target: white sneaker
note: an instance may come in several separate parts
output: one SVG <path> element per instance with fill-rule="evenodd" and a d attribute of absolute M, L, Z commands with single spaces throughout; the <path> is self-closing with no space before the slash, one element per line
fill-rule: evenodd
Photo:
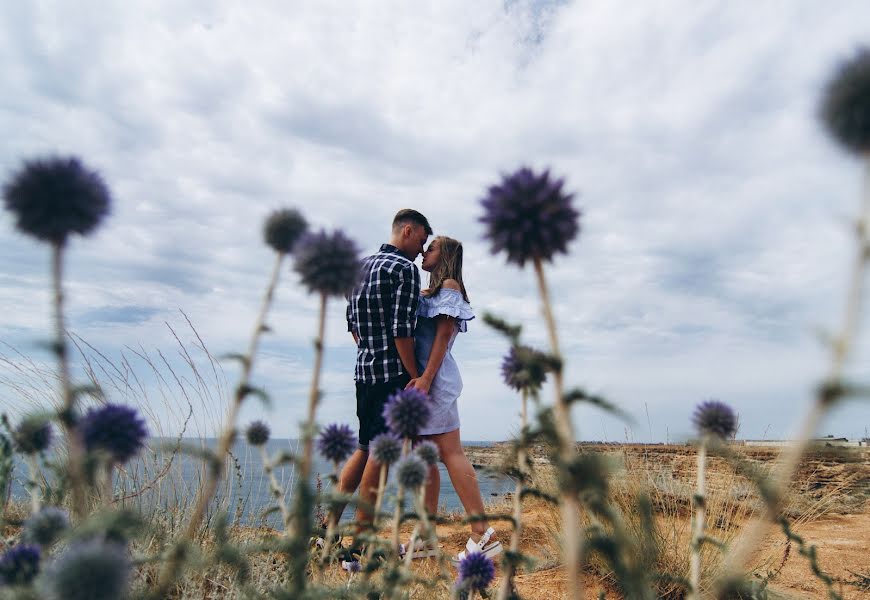
<path fill-rule="evenodd" d="M 490 526 L 477 543 L 469 537 L 466 544 L 466 550 L 460 552 L 450 560 L 455 563 L 460 563 L 468 554 L 477 553 L 482 553 L 491 558 L 501 553 L 503 549 L 500 541 L 496 540 L 490 543 L 490 539 L 495 533 L 494 529 Z"/>

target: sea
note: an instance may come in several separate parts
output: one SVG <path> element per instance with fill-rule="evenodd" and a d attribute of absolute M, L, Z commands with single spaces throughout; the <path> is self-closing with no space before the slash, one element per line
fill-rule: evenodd
<path fill-rule="evenodd" d="M 117 504 L 134 509 L 171 515 L 193 502 L 205 473 L 202 449 L 214 449 L 218 443 L 215 438 L 175 440 L 171 439 L 151 440 L 148 449 L 116 472 L 114 483 Z M 280 517 L 259 450 L 240 440 L 232 448 L 225 475 L 222 479 L 212 511 L 226 511 L 235 522 L 242 525 L 280 526 Z M 516 483 L 503 474 L 494 473 L 482 468 L 475 468 L 484 502 L 495 500 L 514 489 Z M 443 464 L 439 464 L 441 478 L 439 512 L 465 512 Z M 334 465 L 315 453 L 311 477 L 311 486 L 317 486 L 319 480 L 322 491 L 327 492 L 331 488 Z M 274 473 L 287 503 L 291 502 L 298 470 L 290 464 L 274 468 Z M 26 465 L 21 461 L 15 460 L 11 492 L 13 500 L 26 500 L 29 496 L 26 486 L 29 477 Z M 301 454 L 301 443 L 295 439 L 271 439 L 265 447 L 270 459 L 282 453 Z M 389 510 L 397 489 L 391 472 L 385 498 L 384 509 Z M 489 446 L 493 442 L 463 441 L 464 446 Z M 353 510 L 349 506 L 341 518 L 345 520 L 353 518 Z M 51 469 L 44 469 L 47 480 L 52 481 Z"/>

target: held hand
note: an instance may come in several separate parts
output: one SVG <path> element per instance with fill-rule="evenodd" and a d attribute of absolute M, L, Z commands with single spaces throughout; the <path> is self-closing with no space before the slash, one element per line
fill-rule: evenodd
<path fill-rule="evenodd" d="M 427 394 L 428 394 L 431 386 L 431 381 L 423 377 L 413 378 L 406 386 L 405 389 L 417 388 L 419 390 Z"/>

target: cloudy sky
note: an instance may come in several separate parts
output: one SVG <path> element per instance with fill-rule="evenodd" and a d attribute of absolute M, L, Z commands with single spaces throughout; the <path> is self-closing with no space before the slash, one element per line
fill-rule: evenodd
<path fill-rule="evenodd" d="M 563 176 L 583 213 L 581 236 L 548 269 L 567 365 L 567 382 L 603 395 L 637 417 L 631 427 L 585 407 L 574 412 L 582 439 L 675 440 L 691 434 L 690 411 L 701 399 L 718 398 L 737 407 L 743 437 L 786 438 L 827 366 L 824 333 L 838 326 L 853 247 L 849 227 L 861 190 L 860 166 L 828 141 L 816 118 L 819 94 L 833 67 L 870 38 L 870 6 L 865 2 L 564 2 L 541 0 L 402 2 L 5 2 L 0 5 L 0 172 L 5 180 L 28 157 L 75 154 L 103 174 L 115 197 L 113 215 L 95 236 L 72 242 L 68 256 L 69 330 L 78 344 L 79 378 L 90 369 L 113 398 L 143 405 L 157 430 L 175 434 L 192 409 L 185 434 L 210 435 L 239 367 L 207 358 L 244 350 L 274 257 L 261 240 L 261 222 L 276 207 L 297 206 L 315 227 L 345 229 L 368 254 L 388 237 L 390 218 L 401 207 L 424 211 L 436 230 L 466 243 L 466 280 L 473 307 L 523 324 L 526 342 L 546 344 L 532 274 L 507 265 L 481 241 L 479 198 L 500 175 L 525 164 Z M 15 231 L 8 213 L 0 226 L 0 404 L 15 413 L 49 400 L 50 359 L 39 346 L 50 334 L 48 251 Z M 284 272 L 254 377 L 273 397 L 273 408 L 247 405 L 242 419 L 267 418 L 277 435 L 293 436 L 304 413 L 317 308 L 288 266 Z M 461 412 L 465 439 L 504 439 L 517 429 L 519 400 L 500 383 L 499 365 L 506 343 L 478 320 L 454 347 L 465 381 Z M 355 423 L 352 372 L 354 349 L 344 327 L 342 302 L 330 305 L 321 422 Z M 835 412 L 819 433 L 859 437 L 870 427 L 870 406 L 852 403 Z M 849 373 L 869 378 L 870 332 L 866 327 Z"/>

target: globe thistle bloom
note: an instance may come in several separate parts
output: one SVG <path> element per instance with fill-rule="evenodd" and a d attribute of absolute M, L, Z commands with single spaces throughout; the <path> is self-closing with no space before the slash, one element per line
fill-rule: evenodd
<path fill-rule="evenodd" d="M 66 511 L 56 507 L 48 506 L 26 520 L 23 526 L 22 540 L 41 546 L 49 546 L 59 539 L 69 527 L 70 523 Z"/>
<path fill-rule="evenodd" d="M 440 459 L 440 454 L 437 445 L 430 441 L 426 440 L 415 446 L 415 452 L 427 465 L 432 466 L 438 463 Z"/>
<path fill-rule="evenodd" d="M 297 242 L 307 229 L 307 222 L 298 210 L 288 208 L 274 211 L 267 219 L 264 225 L 263 233 L 265 242 L 276 251 L 280 253 L 290 253 Z"/>
<path fill-rule="evenodd" d="M 295 269 L 301 276 L 303 284 L 311 291 L 332 296 L 344 296 L 358 281 L 360 264 L 356 244 L 341 231 L 337 230 L 331 234 L 321 231 L 317 233 L 307 233 L 299 240 L 294 249 L 295 259 Z"/>
<path fill-rule="evenodd" d="M 319 438 L 318 443 L 318 447 L 321 454 L 327 459 L 335 463 L 341 462 L 353 453 L 356 447 L 356 437 L 350 427 L 346 425 L 331 424 L 324 429 Z"/>
<path fill-rule="evenodd" d="M 522 266 L 529 260 L 551 260 L 555 252 L 567 253 L 567 245 L 579 232 L 579 213 L 572 205 L 573 194 L 563 192 L 564 179 L 551 179 L 549 171 L 537 174 L 528 168 L 524 167 L 512 174 L 503 176 L 501 182 L 490 187 L 487 195 L 481 202 L 485 214 L 479 219 L 486 227 L 485 238 L 490 240 L 492 254 L 506 251 L 509 262 Z"/>
<path fill-rule="evenodd" d="M 829 82 L 823 95 L 820 110 L 821 117 L 831 135 L 848 150 L 857 154 L 870 154 L 870 48 L 860 48 L 852 58 L 842 63 Z"/>
<path fill-rule="evenodd" d="M 693 416 L 693 422 L 701 435 L 710 435 L 722 439 L 727 439 L 732 437 L 736 434 L 738 422 L 736 414 L 731 407 L 720 401 L 714 400 L 710 400 L 701 403 L 697 406 Z"/>
<path fill-rule="evenodd" d="M 34 454 L 45 451 L 50 445 L 52 438 L 52 429 L 49 421 L 43 418 L 30 416 L 23 419 L 13 432 L 13 440 L 18 451 L 25 454 Z"/>
<path fill-rule="evenodd" d="M 493 560 L 484 554 L 479 552 L 473 552 L 466 555 L 460 562 L 458 568 L 459 577 L 458 582 L 461 587 L 466 589 L 470 588 L 480 592 L 486 589 L 494 579 L 495 575 L 495 566 Z"/>
<path fill-rule="evenodd" d="M 407 489 L 416 489 L 423 485 L 425 481 L 428 468 L 426 464 L 420 457 L 413 453 L 411 453 L 399 460 L 396 467 L 397 471 L 397 478 L 400 484 Z"/>
<path fill-rule="evenodd" d="M 24 233 L 57 245 L 63 245 L 71 233 L 86 235 L 93 231 L 109 212 L 111 201 L 109 190 L 98 173 L 87 168 L 75 157 L 53 157 L 26 161 L 21 169 L 6 184 L 3 190 L 6 208 L 15 214 L 17 228 Z"/>
<path fill-rule="evenodd" d="M 91 540 L 71 546 L 51 564 L 45 570 L 42 585 L 44 595 L 52 600 L 114 600 L 125 597 L 131 568 L 126 550 L 122 545 L 109 543 L 97 540 Z"/>
<path fill-rule="evenodd" d="M 383 465 L 389 465 L 394 463 L 401 457 L 402 447 L 402 442 L 397 436 L 391 433 L 384 433 L 378 435 L 373 438 L 370 444 L 370 451 L 376 462 Z"/>
<path fill-rule="evenodd" d="M 421 429 L 427 425 L 431 415 L 431 410 L 429 406 L 427 394 L 415 388 L 411 388 L 398 391 L 389 398 L 383 409 L 383 415 L 387 425 L 391 431 L 401 437 L 408 438 L 416 437 Z"/>
<path fill-rule="evenodd" d="M 27 585 L 35 578 L 39 571 L 40 552 L 37 546 L 26 544 L 19 544 L 6 551 L 0 559 L 0 583 L 8 585 Z"/>
<path fill-rule="evenodd" d="M 261 446 L 267 443 L 270 437 L 270 429 L 263 421 L 254 421 L 247 426 L 246 433 L 246 438 L 249 444 L 256 446 Z"/>
<path fill-rule="evenodd" d="M 144 421 L 135 409 L 124 405 L 112 404 L 107 404 L 100 407 L 90 409 L 81 421 L 80 428 L 86 448 L 89 452 L 97 450 L 107 452 L 115 463 L 125 463 L 141 449 L 147 436 L 147 429 Z"/>
<path fill-rule="evenodd" d="M 551 366 L 548 362 L 546 355 L 527 346 L 513 346 L 502 361 L 501 369 L 504 382 L 510 387 L 518 391 L 525 391 L 534 392 L 539 390 L 546 379 L 548 370 Z"/>

